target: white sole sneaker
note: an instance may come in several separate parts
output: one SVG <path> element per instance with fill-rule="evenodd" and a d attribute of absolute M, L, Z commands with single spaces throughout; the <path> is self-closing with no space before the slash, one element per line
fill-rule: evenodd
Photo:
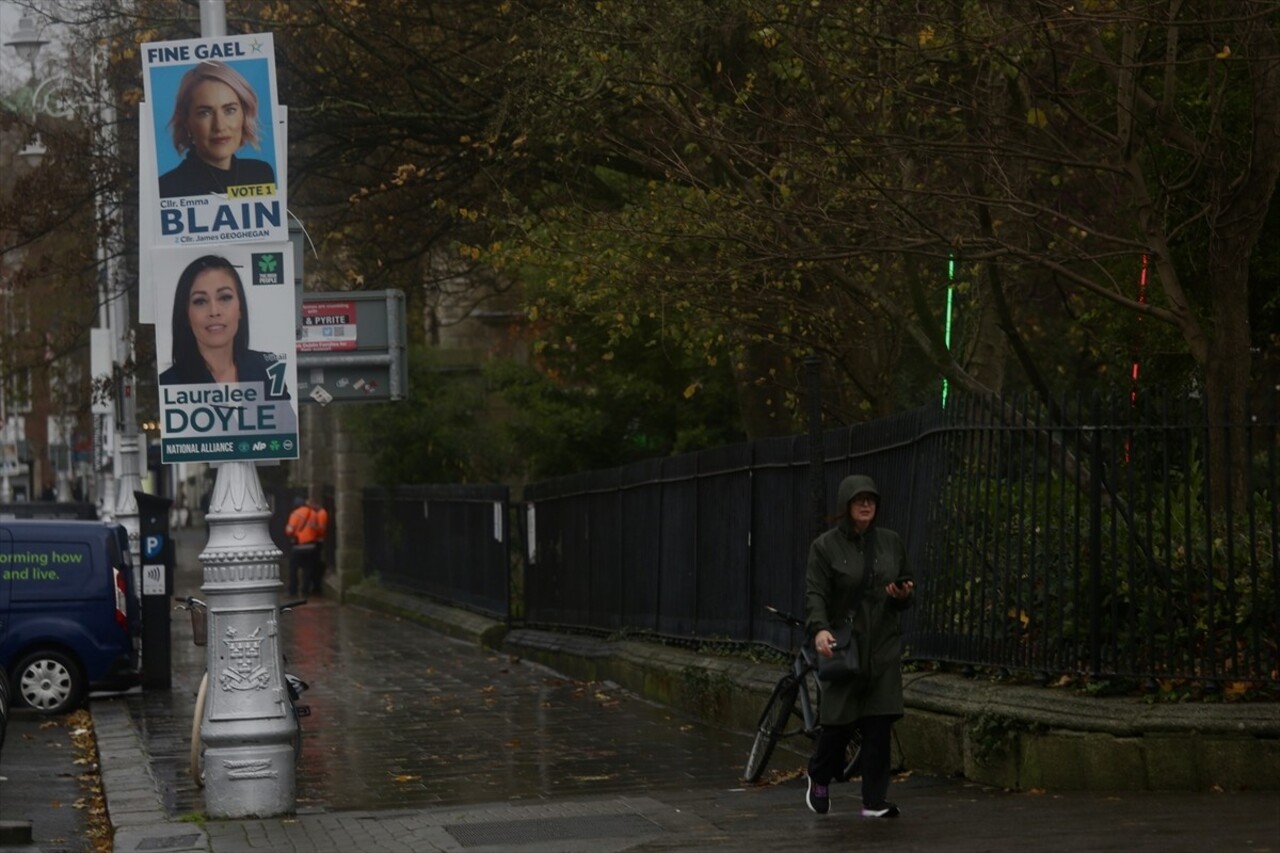
<path fill-rule="evenodd" d="M 821 801 L 814 797 L 814 792 L 815 784 L 810 777 L 807 781 L 806 802 L 808 808 L 816 814 L 824 815 L 829 813 L 829 796 Z"/>
<path fill-rule="evenodd" d="M 886 804 L 878 808 L 863 807 L 860 814 L 865 817 L 880 818 L 894 818 L 898 817 L 900 813 L 898 807 L 893 804 Z"/>

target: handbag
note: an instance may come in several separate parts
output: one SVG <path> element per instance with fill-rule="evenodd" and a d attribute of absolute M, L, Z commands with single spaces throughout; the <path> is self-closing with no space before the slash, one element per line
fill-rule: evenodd
<path fill-rule="evenodd" d="M 820 680 L 834 683 L 851 681 L 861 674 L 861 660 L 859 644 L 852 625 L 847 622 L 832 629 L 835 640 L 834 654 L 829 658 L 818 654 L 818 676 Z"/>
<path fill-rule="evenodd" d="M 817 655 L 819 680 L 834 683 L 847 682 L 857 679 L 862 673 L 860 646 L 857 637 L 853 630 L 852 617 L 848 617 L 842 622 L 831 628 L 835 643 L 832 657 Z M 875 570 L 876 544 L 873 528 L 867 536 L 867 559 L 863 582 L 857 593 L 859 597 L 866 594 L 871 585 Z"/>

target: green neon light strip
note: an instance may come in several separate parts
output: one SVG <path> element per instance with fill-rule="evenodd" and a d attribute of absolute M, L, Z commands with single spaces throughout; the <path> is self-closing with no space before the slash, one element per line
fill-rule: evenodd
<path fill-rule="evenodd" d="M 948 258 L 948 283 L 946 303 L 944 334 L 944 343 L 949 352 L 951 345 L 955 265 L 954 255 Z M 948 381 L 945 376 L 942 381 L 941 403 L 944 410 L 946 406 L 949 387 Z"/>

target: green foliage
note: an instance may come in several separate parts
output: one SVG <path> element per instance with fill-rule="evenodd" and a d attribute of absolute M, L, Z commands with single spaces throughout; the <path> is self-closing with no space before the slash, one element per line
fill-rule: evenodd
<path fill-rule="evenodd" d="M 586 327 L 583 338 L 561 333 L 560 344 L 546 348 L 533 366 L 508 359 L 491 359 L 482 369 L 448 370 L 441 365 L 439 351 L 417 347 L 410 351 L 410 398 L 390 405 L 354 409 L 353 420 L 358 436 L 374 458 L 375 477 L 380 484 L 480 482 L 513 482 L 618 465 L 642 459 L 741 441 L 731 378 L 726 369 L 696 363 L 677 352 L 673 361 L 630 340 L 601 353 L 602 338 Z"/>
<path fill-rule="evenodd" d="M 498 360 L 485 367 L 486 379 L 505 402 L 502 430 L 525 464 L 524 472 L 530 479 L 620 465 L 636 460 L 731 443 L 742 439 L 731 378 L 727 368 L 695 359 L 677 347 L 665 351 L 638 336 L 614 340 L 607 332 L 588 322 L 546 330 L 533 366 Z"/>
<path fill-rule="evenodd" d="M 352 416 L 355 432 L 374 459 L 376 481 L 381 484 L 491 482 L 504 480 L 511 465 L 511 450 L 505 446 L 477 371 L 450 372 L 440 369 L 437 352 L 419 346 L 409 352 L 409 398 L 393 404 L 359 407 Z"/>
<path fill-rule="evenodd" d="M 1042 457 L 1030 452 L 992 472 L 987 464 L 991 450 L 976 444 L 941 493 L 939 506 L 948 507 L 946 529 L 932 545 L 950 553 L 935 584 L 950 629 L 977 637 L 992 658 L 1023 668 L 1077 672 L 1089 670 L 1095 650 L 1105 673 L 1194 675 L 1236 681 L 1275 679 L 1277 662 L 1275 638 L 1280 629 L 1276 608 L 1274 482 L 1261 487 L 1231 513 L 1209 510 L 1201 450 L 1191 441 L 1186 458 L 1176 458 L 1177 447 L 1133 443 L 1130 457 L 1109 464 L 1102 489 L 1099 530 L 1093 531 L 1092 489 L 1066 474 L 1070 467 L 1046 466 Z M 1099 646 L 1092 650 L 1089 639 L 1096 629 Z"/>
<path fill-rule="evenodd" d="M 974 759 L 979 763 L 984 763 L 1004 755 L 1012 744 L 1016 735 L 1023 732 L 1040 734 L 1046 730 L 1042 724 L 1031 723 L 1003 714 L 992 712 L 985 712 L 967 720 L 967 736 L 973 752 Z"/>

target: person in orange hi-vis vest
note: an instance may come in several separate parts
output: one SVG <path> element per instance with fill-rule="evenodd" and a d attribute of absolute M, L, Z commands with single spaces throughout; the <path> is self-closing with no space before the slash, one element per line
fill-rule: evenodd
<path fill-rule="evenodd" d="M 288 519 L 286 533 L 292 545 L 289 558 L 288 583 L 289 596 L 297 596 L 300 574 L 304 594 L 322 595 L 322 578 L 324 566 L 322 552 L 328 525 L 328 512 L 314 497 L 305 500 L 300 497 L 295 500 L 293 509 Z"/>

